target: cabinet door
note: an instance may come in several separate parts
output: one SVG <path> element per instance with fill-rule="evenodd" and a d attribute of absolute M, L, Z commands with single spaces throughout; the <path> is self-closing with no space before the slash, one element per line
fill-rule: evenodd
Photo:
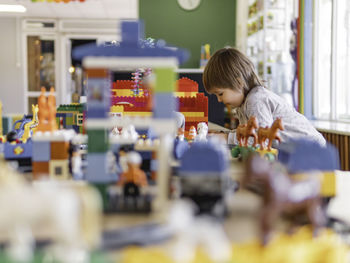
<path fill-rule="evenodd" d="M 56 61 L 55 38 L 51 37 L 36 35 L 29 35 L 26 37 L 27 63 L 27 87 L 26 98 L 28 113 L 31 113 L 31 104 L 36 103 L 38 95 L 40 95 L 41 87 L 44 87 L 48 92 L 51 86 L 56 89 Z"/>

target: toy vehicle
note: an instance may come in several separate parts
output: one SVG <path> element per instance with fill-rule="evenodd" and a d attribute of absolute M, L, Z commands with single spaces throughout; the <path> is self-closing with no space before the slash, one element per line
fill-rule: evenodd
<path fill-rule="evenodd" d="M 231 180 L 228 174 L 228 159 L 223 145 L 215 144 L 212 142 L 194 142 L 190 148 L 183 154 L 180 160 L 179 174 L 180 188 L 180 196 L 184 198 L 188 198 L 194 201 L 199 208 L 199 213 L 208 213 L 217 216 L 222 216 L 226 214 L 227 210 L 226 202 L 232 192 L 237 189 L 237 184 Z"/>

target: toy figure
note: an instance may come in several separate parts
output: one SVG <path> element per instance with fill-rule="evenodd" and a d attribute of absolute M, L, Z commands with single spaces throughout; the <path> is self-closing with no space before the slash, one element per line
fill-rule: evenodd
<path fill-rule="evenodd" d="M 191 141 L 195 140 L 195 139 L 197 135 L 196 128 L 193 126 L 191 126 L 188 134 L 188 140 Z"/>
<path fill-rule="evenodd" d="M 140 168 L 142 161 L 142 159 L 139 153 L 135 152 L 131 152 L 127 153 L 127 160 L 128 170 L 123 172 L 120 176 L 120 178 L 117 184 L 124 187 L 124 196 L 129 196 L 136 197 L 140 195 L 140 192 L 139 187 L 143 187 L 148 185 L 147 180 L 146 174 Z"/>
<path fill-rule="evenodd" d="M 177 139 L 178 137 L 179 141 L 183 141 L 184 139 L 184 135 L 185 131 L 184 128 L 178 128 L 177 133 Z"/>
<path fill-rule="evenodd" d="M 206 141 L 207 139 L 208 129 L 208 125 L 204 122 L 200 122 L 199 124 L 198 122 L 197 128 L 198 134 L 195 140 L 198 141 Z"/>
<path fill-rule="evenodd" d="M 268 138 L 269 142 L 267 147 L 269 152 L 270 150 L 271 152 L 272 142 L 275 139 L 281 142 L 281 139 L 279 135 L 278 134 L 278 130 L 284 130 L 281 118 L 277 118 L 273 123 L 271 127 L 272 128 L 264 127 L 266 128 L 260 127 L 259 126 L 258 133 L 258 142 L 260 145 L 260 149 L 263 150 L 265 149 L 265 142 Z"/>
<path fill-rule="evenodd" d="M 247 161 L 246 174 L 242 182 L 242 186 L 256 182 L 262 188 L 263 196 L 262 212 L 260 224 L 261 236 L 261 241 L 264 246 L 268 243 L 271 231 L 277 219 L 282 213 L 290 218 L 292 226 L 296 225 L 302 216 L 307 216 L 313 228 L 314 234 L 325 224 L 325 216 L 322 212 L 320 190 L 320 181 L 313 178 L 298 182 L 293 182 L 289 176 L 278 169 L 272 167 L 270 162 L 256 155 L 251 155 Z M 290 232 L 294 229 L 290 228 Z"/>
<path fill-rule="evenodd" d="M 32 110 L 33 114 L 32 121 L 29 122 L 24 125 L 24 132 L 22 136 L 22 139 L 24 143 L 32 134 L 32 130 L 38 126 L 38 112 L 39 110 L 38 105 L 36 105 L 32 104 Z"/>
<path fill-rule="evenodd" d="M 131 125 L 127 125 L 129 126 L 123 128 L 121 134 L 122 138 L 131 140 L 135 141 L 137 140 L 139 136 L 137 132 L 136 131 L 135 126 L 130 124 Z"/>
<path fill-rule="evenodd" d="M 248 124 L 240 124 L 237 128 L 236 133 L 237 139 L 239 143 L 240 146 L 247 146 L 248 144 L 248 138 L 251 136 L 255 137 L 254 138 L 253 146 L 254 148 L 257 142 L 257 135 L 255 131 L 258 127 L 258 125 L 257 120 L 255 116 L 251 116 L 247 123 Z"/>

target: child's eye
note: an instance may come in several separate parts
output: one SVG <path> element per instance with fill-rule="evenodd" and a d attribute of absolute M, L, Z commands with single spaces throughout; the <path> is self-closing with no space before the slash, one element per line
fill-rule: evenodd
<path fill-rule="evenodd" d="M 217 94 L 220 96 L 221 96 L 224 94 L 222 93 Z"/>

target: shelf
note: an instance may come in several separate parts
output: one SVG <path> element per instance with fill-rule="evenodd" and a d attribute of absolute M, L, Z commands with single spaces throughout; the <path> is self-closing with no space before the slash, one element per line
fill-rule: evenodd
<path fill-rule="evenodd" d="M 204 69 L 200 68 L 179 68 L 178 70 L 177 68 L 175 72 L 178 73 L 203 73 Z"/>

